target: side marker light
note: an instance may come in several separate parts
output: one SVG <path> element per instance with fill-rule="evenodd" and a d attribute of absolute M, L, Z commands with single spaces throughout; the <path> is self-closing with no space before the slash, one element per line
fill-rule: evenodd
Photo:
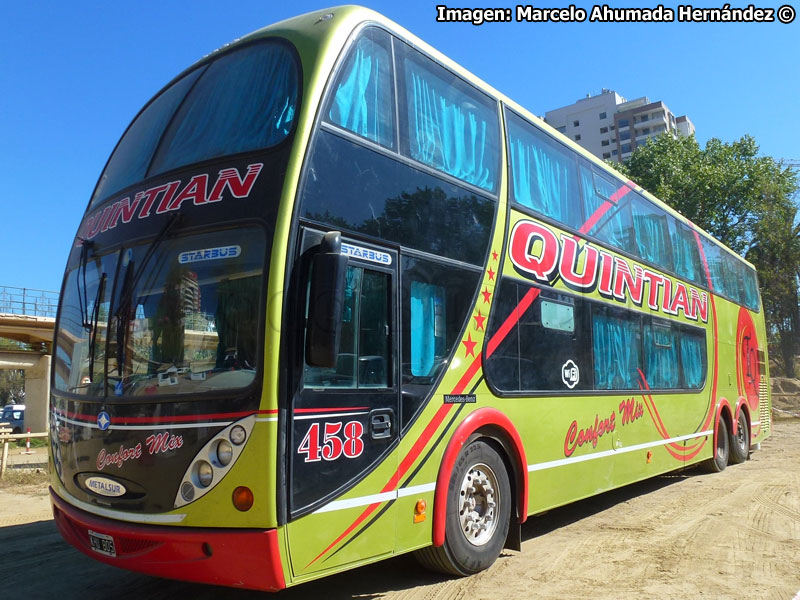
<path fill-rule="evenodd" d="M 247 486 L 239 486 L 233 491 L 232 500 L 234 505 L 239 511 L 246 512 L 253 506 L 254 498 L 252 491 Z"/>
<path fill-rule="evenodd" d="M 414 512 L 413 523 L 419 523 L 426 521 L 426 511 L 427 505 L 425 500 L 421 499 L 417 501 L 415 507 Z"/>

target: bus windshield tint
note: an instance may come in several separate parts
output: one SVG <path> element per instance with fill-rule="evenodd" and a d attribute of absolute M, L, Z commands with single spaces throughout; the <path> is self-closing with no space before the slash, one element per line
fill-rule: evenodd
<path fill-rule="evenodd" d="M 217 157 L 274 146 L 287 137 L 292 128 L 298 104 L 299 82 L 299 69 L 296 59 L 286 44 L 266 40 L 222 55 L 208 65 L 196 69 L 173 84 L 153 100 L 137 117 L 121 139 L 102 175 L 92 200 L 93 205 L 126 187 L 146 178 L 189 164 Z"/>

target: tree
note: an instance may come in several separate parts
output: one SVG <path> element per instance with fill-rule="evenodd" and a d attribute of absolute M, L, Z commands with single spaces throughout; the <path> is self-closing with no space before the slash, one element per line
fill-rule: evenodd
<path fill-rule="evenodd" d="M 798 278 L 800 274 L 800 227 L 797 223 L 797 208 L 786 207 L 782 210 L 778 208 L 765 214 L 763 219 L 756 226 L 756 242 L 746 256 L 758 269 L 764 307 L 774 354 L 777 349 L 784 374 L 788 377 L 795 377 L 794 358 L 800 348 L 800 314 L 798 310 Z"/>
<path fill-rule="evenodd" d="M 0 406 L 11 403 L 16 404 L 25 402 L 25 392 L 24 388 L 25 384 L 24 370 L 20 369 L 2 369 L 0 372 Z"/>
<path fill-rule="evenodd" d="M 767 322 L 770 345 L 779 350 L 780 361 L 787 376 L 794 377 L 793 357 L 797 352 L 800 333 L 800 315 L 798 311 L 798 278 L 800 274 L 800 227 L 796 223 L 798 209 L 793 199 L 799 187 L 796 174 L 771 157 L 759 156 L 759 147 L 751 136 L 745 135 L 741 139 L 729 144 L 712 137 L 702 149 L 693 136 L 676 138 L 665 134 L 637 148 L 626 163 L 613 166 L 731 248 L 749 259 L 758 269 L 762 296 Z"/>

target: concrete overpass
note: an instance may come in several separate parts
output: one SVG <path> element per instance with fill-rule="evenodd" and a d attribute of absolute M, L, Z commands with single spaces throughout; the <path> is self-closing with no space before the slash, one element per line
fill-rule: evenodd
<path fill-rule="evenodd" d="M 48 430 L 48 405 L 50 390 L 50 371 L 53 339 L 58 296 L 58 292 L 0 286 L 0 365 L 0 369 L 23 369 L 25 373 L 25 427 L 34 432 L 42 432 Z"/>

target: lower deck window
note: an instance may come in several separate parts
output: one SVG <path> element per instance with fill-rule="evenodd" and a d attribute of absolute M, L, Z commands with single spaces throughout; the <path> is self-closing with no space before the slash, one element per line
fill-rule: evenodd
<path fill-rule="evenodd" d="M 661 390 L 690 390 L 702 388 L 706 378 L 707 366 L 705 333 L 700 329 L 593 301 L 504 279 L 499 287 L 488 336 L 491 341 L 486 346 L 485 374 L 492 386 L 502 392 L 514 392 L 616 390 L 639 392 L 644 389 Z"/>

